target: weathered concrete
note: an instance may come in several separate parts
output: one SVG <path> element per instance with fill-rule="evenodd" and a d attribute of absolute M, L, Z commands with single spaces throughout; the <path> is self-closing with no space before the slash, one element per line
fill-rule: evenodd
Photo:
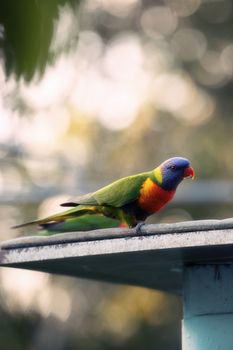
<path fill-rule="evenodd" d="M 183 350 L 231 350 L 233 341 L 233 219 L 221 220 L 223 221 L 214 220 L 178 223 L 174 224 L 143 225 L 141 235 L 137 235 L 134 229 L 110 229 L 87 232 L 78 232 L 56 235 L 49 237 L 27 237 L 13 240 L 2 243 L 0 251 L 0 266 L 5 267 L 14 267 L 100 280 L 117 283 L 123 283 L 153 288 L 175 293 L 183 294 L 184 306 L 184 317 L 182 329 Z"/>
<path fill-rule="evenodd" d="M 220 264 L 233 261 L 233 219 L 226 220 L 214 220 L 178 223 L 172 224 L 146 225 L 142 227 L 142 235 L 138 236 L 134 230 L 124 229 L 110 229 L 85 232 L 79 232 L 56 235 L 49 237 L 27 237 L 2 243 L 0 253 L 0 266 L 5 266 L 29 269 L 73 276 L 102 280 L 117 283 L 133 284 L 182 294 L 182 276 L 183 266 L 191 263 L 200 264 L 204 262 Z"/>
<path fill-rule="evenodd" d="M 182 338 L 183 342 L 183 350 L 232 350 L 233 337 L 233 264 L 225 264 L 211 265 L 207 264 L 205 265 L 195 265 L 185 267 L 184 274 L 184 313 Z"/>

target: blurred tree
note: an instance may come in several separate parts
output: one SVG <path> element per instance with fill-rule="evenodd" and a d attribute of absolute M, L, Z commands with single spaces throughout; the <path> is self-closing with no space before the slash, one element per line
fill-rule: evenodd
<path fill-rule="evenodd" d="M 24 76 L 26 80 L 30 80 L 37 71 L 41 74 L 43 73 L 47 62 L 52 57 L 49 57 L 49 50 L 54 30 L 55 23 L 59 15 L 59 7 L 68 4 L 73 6 L 79 4 L 79 0 L 26 0 L 18 1 L 10 0 L 8 1 L 0 0 L 0 45 L 5 63 L 6 71 L 8 75 L 14 71 L 17 77 Z"/>

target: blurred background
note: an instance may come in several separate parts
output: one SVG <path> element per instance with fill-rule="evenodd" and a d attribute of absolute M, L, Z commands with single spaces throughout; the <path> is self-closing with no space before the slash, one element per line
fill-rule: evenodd
<path fill-rule="evenodd" d="M 188 181 L 181 185 L 176 198 L 168 207 L 147 222 L 171 222 L 188 220 L 231 217 L 233 206 L 233 121 L 232 116 L 233 98 L 233 2 L 229 0 L 85 0 L 81 2 L 74 0 L 22 0 L 18 2 L 0 0 L 0 197 L 1 241 L 34 232 L 9 229 L 13 225 L 59 211 L 59 204 L 74 194 L 79 194 L 94 190 L 120 177 L 151 169 L 168 157 L 179 155 L 190 159 L 196 172 L 196 182 Z M 0 336 L 1 350 L 44 350 L 53 348 L 58 350 L 157 349 L 180 350 L 181 303 L 179 297 L 141 288 L 113 285 L 11 269 L 0 269 Z"/>

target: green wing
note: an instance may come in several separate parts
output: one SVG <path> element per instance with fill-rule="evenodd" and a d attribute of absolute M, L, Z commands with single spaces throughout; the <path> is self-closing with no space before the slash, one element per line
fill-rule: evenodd
<path fill-rule="evenodd" d="M 93 193 L 93 196 L 99 204 L 103 204 L 110 205 L 116 207 L 121 207 L 136 200 L 139 196 L 142 185 L 148 176 L 147 172 L 139 175 L 130 176 L 119 180 Z"/>
<path fill-rule="evenodd" d="M 127 204 L 132 202 L 138 198 L 142 184 L 143 184 L 150 174 L 150 173 L 147 172 L 139 174 L 123 178 L 112 183 L 100 189 L 93 193 L 78 197 L 76 197 L 72 202 L 61 204 L 64 206 L 74 206 L 79 204 L 88 205 L 107 205 L 115 207 L 121 207 Z"/>

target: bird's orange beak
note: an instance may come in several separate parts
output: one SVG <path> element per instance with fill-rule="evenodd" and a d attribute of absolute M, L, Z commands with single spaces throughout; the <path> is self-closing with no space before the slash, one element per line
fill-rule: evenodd
<path fill-rule="evenodd" d="M 195 175 L 194 169 L 190 166 L 186 168 L 184 172 L 184 178 L 189 178 L 194 179 Z"/>

